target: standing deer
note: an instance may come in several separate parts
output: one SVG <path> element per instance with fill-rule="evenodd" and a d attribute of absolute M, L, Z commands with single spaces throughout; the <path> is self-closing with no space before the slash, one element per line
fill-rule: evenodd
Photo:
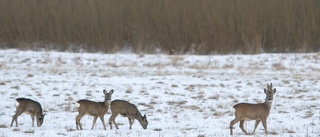
<path fill-rule="evenodd" d="M 247 134 L 249 133 L 244 129 L 244 124 L 245 120 L 256 120 L 254 129 L 252 133 L 253 134 L 254 134 L 257 127 L 261 120 L 266 133 L 267 135 L 267 125 L 266 121 L 269 115 L 270 110 L 272 105 L 273 97 L 276 91 L 276 88 L 272 89 L 272 82 L 269 86 L 269 84 L 267 84 L 267 89 L 264 89 L 264 93 L 266 94 L 265 102 L 263 103 L 256 104 L 242 103 L 237 104 L 234 106 L 233 107 L 235 110 L 235 119 L 230 122 L 230 134 L 233 135 L 233 125 L 238 122 L 240 121 L 240 125 L 239 126 L 244 133 Z"/>
<path fill-rule="evenodd" d="M 93 122 L 92 128 L 90 129 L 93 129 L 95 124 L 98 117 L 100 117 L 101 120 L 105 130 L 106 130 L 106 126 L 104 120 L 104 116 L 107 112 L 108 111 L 111 100 L 111 97 L 114 91 L 113 92 L 113 88 L 109 93 L 105 90 L 103 90 L 103 92 L 105 96 L 105 98 L 104 102 L 96 102 L 88 100 L 85 100 L 85 99 L 77 101 L 78 105 L 79 105 L 78 110 L 79 114 L 76 118 L 76 127 L 78 131 L 80 126 L 81 131 L 82 130 L 83 130 L 82 126 L 80 122 L 81 119 L 85 114 L 90 115 L 94 117 Z"/>
<path fill-rule="evenodd" d="M 45 114 L 43 114 L 42 109 L 42 108 L 39 102 L 30 99 L 24 98 L 17 98 L 16 101 L 16 112 L 12 119 L 12 121 L 10 126 L 11 128 L 15 120 L 16 126 L 17 128 L 18 126 L 17 118 L 23 113 L 29 114 L 31 116 L 32 122 L 32 127 L 34 127 L 34 117 L 36 117 L 37 125 L 39 128 L 43 123 L 43 122 Z"/>
<path fill-rule="evenodd" d="M 120 114 L 123 116 L 128 118 L 129 122 L 129 129 L 132 129 L 132 125 L 134 121 L 134 119 L 137 119 L 140 123 L 143 128 L 143 129 L 147 129 L 148 122 L 147 119 L 146 115 L 142 116 L 141 114 L 135 105 L 128 102 L 124 100 L 115 100 L 111 102 L 111 110 L 112 114 L 109 119 L 110 129 L 112 129 L 112 122 L 113 122 L 117 130 L 118 128 L 119 130 L 118 126 L 115 121 L 115 118 Z"/>

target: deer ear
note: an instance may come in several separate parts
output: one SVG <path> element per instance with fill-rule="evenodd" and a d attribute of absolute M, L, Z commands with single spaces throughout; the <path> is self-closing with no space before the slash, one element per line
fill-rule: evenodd
<path fill-rule="evenodd" d="M 276 88 L 275 89 L 274 87 L 273 92 L 276 93 Z"/>
<path fill-rule="evenodd" d="M 113 94 L 114 90 L 112 88 L 109 93 L 112 94 Z"/>
<path fill-rule="evenodd" d="M 104 88 L 103 93 L 106 94 L 107 94 L 107 92 Z"/>

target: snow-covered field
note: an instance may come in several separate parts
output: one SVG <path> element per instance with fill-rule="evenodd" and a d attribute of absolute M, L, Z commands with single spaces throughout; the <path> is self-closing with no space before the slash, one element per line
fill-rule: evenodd
<path fill-rule="evenodd" d="M 320 136 L 320 53 L 304 54 L 270 54 L 248 55 L 210 55 L 206 56 L 186 55 L 160 55 L 114 54 L 101 54 L 50 52 L 42 52 L 11 50 L 0 50 L 0 93 L 1 97 L 0 106 L 0 137 L 33 136 L 50 137 L 54 136 L 83 137 L 128 137 L 196 137 L 229 136 L 229 122 L 234 119 L 234 110 L 232 106 L 239 102 L 257 103 L 264 102 L 265 95 L 262 90 L 271 82 L 277 90 L 267 123 L 270 136 Z M 120 129 L 111 131 L 107 121 L 107 130 L 103 129 L 100 119 L 98 119 L 95 128 L 91 130 L 93 116 L 84 116 L 81 120 L 84 130 L 80 131 L 76 130 L 75 118 L 78 114 L 76 107 L 76 101 L 80 99 L 87 99 L 95 101 L 104 101 L 103 89 L 109 90 L 114 89 L 112 100 L 117 99 L 127 100 L 136 105 L 142 114 L 146 114 L 149 122 L 148 129 L 144 130 L 136 119 L 133 129 L 129 130 L 128 119 L 120 116 L 116 119 Z M 31 127 L 31 117 L 23 113 L 18 119 L 19 127 L 10 127 L 11 119 L 15 112 L 15 99 L 19 97 L 27 97 L 40 102 L 46 114 L 43 125 L 39 127 Z M 265 136 L 263 127 L 260 123 L 254 136 Z M 237 123 L 234 127 L 234 136 L 244 136 Z M 254 121 L 247 121 L 245 127 L 250 133 L 253 129 Z M 106 114 L 104 119 L 108 121 L 110 114 Z"/>

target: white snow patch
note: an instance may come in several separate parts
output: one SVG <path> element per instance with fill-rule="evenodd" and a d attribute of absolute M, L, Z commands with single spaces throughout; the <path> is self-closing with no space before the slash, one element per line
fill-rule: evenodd
<path fill-rule="evenodd" d="M 320 136 L 320 130 L 320 57 L 320 53 L 298 54 L 269 54 L 247 55 L 210 55 L 206 56 L 188 55 L 175 56 L 161 55 L 107 54 L 48 52 L 42 52 L 11 50 L 0 50 L 0 92 L 1 98 L 0 102 L 1 110 L 0 120 L 1 136 L 7 137 L 16 136 L 40 136 L 44 137 L 63 136 L 106 136 L 110 137 L 129 136 L 133 137 L 148 136 L 168 136 L 172 137 L 191 136 L 206 137 L 221 136 L 229 136 L 229 122 L 234 119 L 234 110 L 232 106 L 240 102 L 259 103 L 265 101 L 263 90 L 269 82 L 277 89 L 269 117 L 267 121 L 269 136 Z M 90 130 L 92 123 L 93 117 L 86 116 L 82 118 L 83 131 L 76 131 L 75 118 L 78 114 L 76 106 L 77 100 L 84 99 L 95 101 L 104 101 L 103 89 L 115 89 L 112 99 L 121 99 L 129 101 L 137 106 L 142 115 L 146 114 L 149 122 L 148 129 L 144 131 L 137 120 L 133 125 L 133 129 L 129 130 L 128 118 L 118 117 L 116 121 L 120 129 L 104 130 L 100 120 L 97 120 L 94 130 Z M 19 128 L 9 127 L 15 109 L 13 103 L 17 97 L 24 97 L 36 100 L 41 104 L 46 114 L 42 127 L 31 127 L 29 123 L 31 122 L 30 116 L 22 114 L 19 118 Z M 254 136 L 265 136 L 263 127 L 260 123 Z M 244 136 L 237 123 L 234 128 L 234 136 Z M 254 122 L 249 121 L 244 125 L 249 133 L 253 130 Z M 105 118 L 106 124 L 111 114 L 106 114 Z"/>

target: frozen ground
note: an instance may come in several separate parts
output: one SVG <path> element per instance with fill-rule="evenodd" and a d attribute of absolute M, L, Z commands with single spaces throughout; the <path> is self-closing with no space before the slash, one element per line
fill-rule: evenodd
<path fill-rule="evenodd" d="M 41 52 L 10 50 L 0 50 L 0 92 L 1 98 L 0 105 L 0 137 L 33 136 L 50 137 L 54 136 L 83 137 L 128 137 L 198 137 L 229 136 L 229 123 L 234 117 L 233 105 L 242 102 L 256 103 L 263 102 L 265 97 L 263 90 L 268 83 L 272 83 L 277 90 L 267 123 L 270 136 L 305 136 L 315 137 L 320 135 L 320 53 L 306 54 L 270 54 L 248 55 L 215 55 L 205 56 L 185 55 L 181 56 L 121 54 L 100 54 L 49 52 Z M 94 129 L 90 130 L 93 117 L 89 116 L 82 117 L 83 131 L 76 131 L 75 118 L 77 114 L 75 102 L 80 99 L 89 99 L 95 101 L 104 101 L 102 90 L 114 89 L 113 99 L 124 99 L 136 104 L 142 114 L 146 114 L 149 122 L 148 129 L 144 131 L 137 120 L 134 124 L 132 130 L 128 130 L 129 124 L 126 118 L 118 116 L 116 120 L 120 129 L 110 131 L 108 123 L 105 131 L 99 118 Z M 42 127 L 31 127 L 31 117 L 23 113 L 18 119 L 20 127 L 10 127 L 11 118 L 15 112 L 15 100 L 19 97 L 26 97 L 39 101 L 47 115 Z M 245 136 L 236 123 L 233 136 Z M 245 127 L 250 133 L 253 129 L 254 121 L 247 121 Z M 265 136 L 261 123 L 256 132 L 255 136 Z M 105 118 L 107 122 L 111 114 L 106 114 Z"/>

